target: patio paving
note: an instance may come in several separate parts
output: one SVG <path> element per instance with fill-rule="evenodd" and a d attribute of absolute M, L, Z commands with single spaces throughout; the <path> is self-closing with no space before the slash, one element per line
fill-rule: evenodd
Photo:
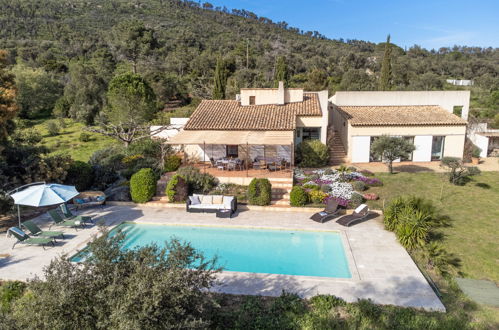
<path fill-rule="evenodd" d="M 108 206 L 101 208 L 88 209 L 80 214 L 91 215 L 105 226 L 111 227 L 125 221 L 134 221 L 140 223 L 210 225 L 317 230 L 335 230 L 341 233 L 350 269 L 353 275 L 351 279 L 345 279 L 234 272 L 222 272 L 219 276 L 220 281 L 213 291 L 235 294 L 251 294 L 271 296 L 279 296 L 283 290 L 296 293 L 305 298 L 320 294 L 332 294 L 351 302 L 361 299 L 371 299 L 377 303 L 422 308 L 430 310 L 445 311 L 444 307 L 406 251 L 398 243 L 393 233 L 384 230 L 380 219 L 371 219 L 349 228 L 343 227 L 331 221 L 324 224 L 316 223 L 308 219 L 311 212 L 284 212 L 242 211 L 233 219 L 219 219 L 213 214 L 200 214 L 186 213 L 184 209 L 126 206 Z M 40 247 L 17 245 L 15 249 L 10 249 L 15 239 L 0 236 L 0 254 L 9 254 L 7 258 L 0 258 L 0 279 L 23 280 L 43 275 L 43 268 L 55 257 L 63 254 L 72 255 L 79 249 L 83 248 L 92 237 L 99 233 L 96 225 L 83 230 L 63 229 L 69 237 L 65 240 L 58 240 L 57 247 L 44 249 Z M 43 216 L 34 220 L 46 228 L 48 219 Z"/>

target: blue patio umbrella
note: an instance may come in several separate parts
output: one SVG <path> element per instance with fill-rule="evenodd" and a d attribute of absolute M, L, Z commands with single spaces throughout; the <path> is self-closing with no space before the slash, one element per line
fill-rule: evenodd
<path fill-rule="evenodd" d="M 61 204 L 66 202 L 78 195 L 79 193 L 74 186 L 55 184 L 41 182 L 28 185 L 22 186 L 9 193 L 14 200 L 14 202 L 18 207 L 19 226 L 21 221 L 19 205 L 39 207 Z"/>

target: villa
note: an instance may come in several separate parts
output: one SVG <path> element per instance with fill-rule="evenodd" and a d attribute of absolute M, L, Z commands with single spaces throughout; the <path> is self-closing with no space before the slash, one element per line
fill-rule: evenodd
<path fill-rule="evenodd" d="M 235 100 L 203 100 L 179 133 L 170 139 L 168 143 L 176 145 L 183 145 L 185 152 L 189 158 L 204 162 L 223 158 L 240 159 L 242 168 L 247 168 L 257 160 L 262 160 L 268 163 L 294 163 L 294 147 L 305 139 L 318 139 L 326 143 L 329 120 L 327 91 L 313 92 L 307 92 L 300 88 L 284 88 L 282 81 L 277 88 L 262 89 L 256 88 L 241 89 L 240 93 Z"/>
<path fill-rule="evenodd" d="M 381 135 L 401 136 L 415 144 L 416 150 L 403 161 L 422 162 L 438 161 L 447 156 L 462 158 L 465 144 L 470 95 L 469 91 L 376 92 L 336 92 L 329 100 L 327 91 L 307 92 L 299 88 L 285 88 L 282 82 L 278 88 L 243 88 L 234 100 L 203 100 L 179 133 L 169 139 L 168 144 L 183 145 L 186 156 L 194 162 L 206 162 L 227 158 L 240 160 L 240 169 L 254 168 L 260 159 L 270 163 L 281 163 L 294 164 L 294 147 L 306 139 L 317 139 L 329 146 L 332 166 L 347 163 L 365 163 L 382 161 L 371 152 L 371 144 Z"/>
<path fill-rule="evenodd" d="M 382 135 L 400 136 L 414 143 L 416 149 L 405 161 L 420 162 L 439 161 L 442 157 L 449 156 L 463 158 L 470 96 L 470 91 L 418 91 L 402 92 L 394 91 L 392 92 L 338 92 L 330 98 L 330 120 L 335 132 L 334 137 L 336 144 L 343 147 L 344 162 L 359 163 L 376 162 L 382 160 L 371 153 L 370 148 L 375 139 Z M 342 152 L 341 148 L 337 152 Z"/>

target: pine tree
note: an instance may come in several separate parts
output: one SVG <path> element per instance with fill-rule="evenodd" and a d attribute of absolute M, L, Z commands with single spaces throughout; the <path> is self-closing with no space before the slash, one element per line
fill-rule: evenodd
<path fill-rule="evenodd" d="M 277 59 L 276 64 L 274 78 L 274 87 L 277 88 L 279 84 L 279 81 L 283 81 L 285 87 L 288 87 L 288 73 L 286 61 L 284 56 L 281 56 Z"/>
<path fill-rule="evenodd" d="M 225 61 L 221 58 L 219 57 L 216 64 L 215 72 L 214 76 L 214 80 L 213 99 L 225 99 L 226 95 L 225 96 L 227 81 L 227 73 Z"/>
<path fill-rule="evenodd" d="M 382 91 L 390 90 L 391 88 L 392 73 L 391 68 L 391 53 L 390 34 L 389 36 L 388 34 L 387 39 L 385 46 L 384 55 L 381 69 L 381 73 L 379 85 L 379 90 Z"/>
<path fill-rule="evenodd" d="M 10 72 L 6 70 L 7 62 L 7 52 L 0 49 L 0 140 L 3 140 L 7 135 L 7 128 L 9 121 L 13 119 L 17 113 L 18 109 L 15 99 L 16 99 L 16 95 L 15 76 Z"/>

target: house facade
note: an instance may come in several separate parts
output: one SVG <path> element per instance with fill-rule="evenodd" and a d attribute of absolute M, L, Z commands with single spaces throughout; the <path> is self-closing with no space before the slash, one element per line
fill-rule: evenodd
<path fill-rule="evenodd" d="M 463 158 L 470 95 L 469 91 L 445 91 L 393 92 L 338 92 L 329 99 L 330 119 L 336 138 L 341 141 L 346 155 L 345 162 L 358 163 L 376 162 L 381 160 L 371 152 L 371 144 L 381 135 L 399 136 L 411 141 L 417 149 L 404 161 L 422 162 L 437 161 L 446 156 Z M 461 113 L 459 116 L 453 113 Z"/>
<path fill-rule="evenodd" d="M 249 88 L 241 89 L 235 100 L 203 100 L 191 116 L 182 130 L 167 142 L 171 144 L 183 145 L 186 156 L 196 161 L 207 161 L 225 158 L 238 159 L 248 164 L 260 159 L 277 162 L 284 161 L 291 164 L 294 162 L 294 146 L 307 139 L 318 139 L 326 143 L 329 120 L 328 103 L 328 91 L 308 92 L 298 88 L 284 88 L 284 84 L 280 83 L 278 88 Z"/>

